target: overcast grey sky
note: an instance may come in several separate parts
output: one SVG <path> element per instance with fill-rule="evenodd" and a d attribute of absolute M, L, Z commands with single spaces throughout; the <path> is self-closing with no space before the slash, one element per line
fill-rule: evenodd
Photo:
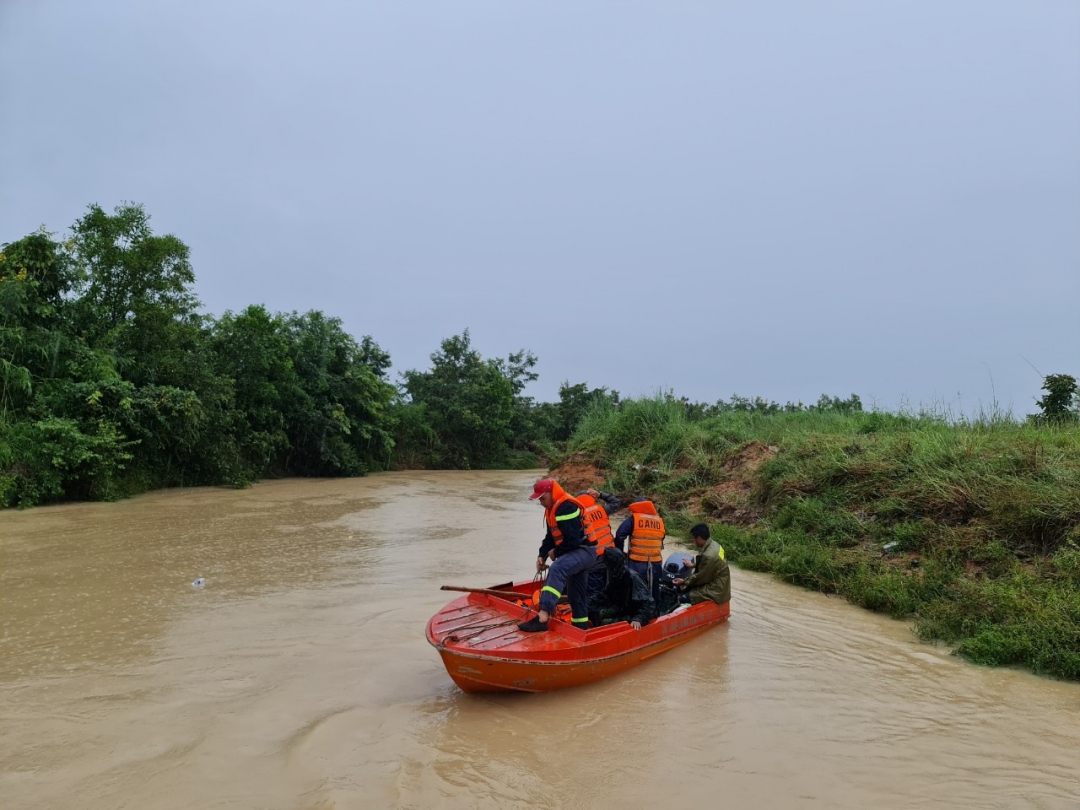
<path fill-rule="evenodd" d="M 485 356 L 529 348 L 541 358 L 533 395 L 552 399 L 563 379 L 638 394 L 669 387 L 696 400 L 756 394 L 783 401 L 854 392 L 880 407 L 941 403 L 970 412 L 994 399 L 1022 414 L 1033 411 L 1042 373 L 1080 373 L 1080 2 L 1073 0 L 734 2 L 147 2 L 0 0 L 0 242 L 19 238 L 42 224 L 62 232 L 94 201 L 110 209 L 125 199 L 144 203 L 158 232 L 173 232 L 192 247 L 200 299 L 213 314 L 259 302 L 274 310 L 324 310 L 358 336 L 370 333 L 393 357 L 395 372 L 425 365 L 441 339 L 467 328 Z"/>

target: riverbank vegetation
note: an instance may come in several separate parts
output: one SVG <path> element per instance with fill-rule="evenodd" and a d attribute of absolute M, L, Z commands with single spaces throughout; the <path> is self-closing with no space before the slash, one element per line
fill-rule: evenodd
<path fill-rule="evenodd" d="M 565 477 L 597 480 L 626 497 L 645 495 L 657 500 L 674 532 L 701 520 L 709 521 L 732 561 L 745 568 L 770 572 L 789 582 L 844 596 L 857 605 L 912 620 L 922 638 L 950 643 L 963 655 L 979 663 L 1022 666 L 1044 674 L 1080 680 L 1080 421 L 1076 417 L 1076 380 L 1066 375 L 1052 375 L 1038 415 L 1022 422 L 998 415 L 971 420 L 949 420 L 938 415 L 864 412 L 858 399 L 823 398 L 812 407 L 739 399 L 705 407 L 665 396 L 593 408 L 584 418 L 555 472 Z"/>
<path fill-rule="evenodd" d="M 595 401 L 617 401 L 617 394 L 564 383 L 558 403 L 537 403 L 522 392 L 533 378 L 536 357 L 524 349 L 503 359 L 483 358 L 471 344 L 468 332 L 444 340 L 427 370 L 407 370 L 396 385 L 390 378 L 391 358 L 371 337 L 353 338 L 338 319 L 319 312 L 274 314 L 258 303 L 215 317 L 204 313 L 193 291 L 195 277 L 187 246 L 175 236 L 155 234 L 142 207 L 123 204 L 111 214 L 93 205 L 62 240 L 43 230 L 0 247 L 0 508 L 62 501 L 114 499 L 155 488 L 215 484 L 243 485 L 270 476 L 347 476 L 396 467 L 459 468 L 536 467 L 550 445 L 567 439 L 583 411 Z"/>

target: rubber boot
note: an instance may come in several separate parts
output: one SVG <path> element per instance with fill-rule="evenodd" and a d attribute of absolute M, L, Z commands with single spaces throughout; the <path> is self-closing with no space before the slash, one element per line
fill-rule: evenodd
<path fill-rule="evenodd" d="M 549 628 L 547 622 L 541 622 L 537 615 L 528 620 L 518 625 L 519 629 L 524 632 L 540 632 L 547 631 Z"/>

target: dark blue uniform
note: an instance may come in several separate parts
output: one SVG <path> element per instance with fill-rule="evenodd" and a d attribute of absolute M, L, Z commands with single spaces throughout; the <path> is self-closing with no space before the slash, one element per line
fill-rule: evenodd
<path fill-rule="evenodd" d="M 559 599 L 565 594 L 569 596 L 573 624 L 583 626 L 588 622 L 588 573 L 597 562 L 595 544 L 590 543 L 585 535 L 581 509 L 575 502 L 565 501 L 556 509 L 555 518 L 562 536 L 562 542 L 557 545 L 549 527 L 537 556 L 544 558 L 553 550 L 555 559 L 550 566 L 546 582 L 541 592 L 539 609 L 553 615 Z"/>

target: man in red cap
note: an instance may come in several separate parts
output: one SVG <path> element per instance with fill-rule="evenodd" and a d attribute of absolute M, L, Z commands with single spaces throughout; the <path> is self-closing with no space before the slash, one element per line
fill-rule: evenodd
<path fill-rule="evenodd" d="M 548 629 L 548 622 L 563 594 L 568 593 L 571 607 L 571 622 L 584 630 L 588 622 L 588 572 L 596 563 L 595 543 L 586 536 L 582 519 L 583 513 L 582 506 L 553 479 L 542 479 L 537 481 L 530 499 L 539 500 L 545 511 L 546 534 L 536 561 L 537 571 L 542 570 L 549 555 L 553 558 L 545 584 L 541 591 L 538 615 L 517 626 L 525 632 L 540 632 Z"/>

